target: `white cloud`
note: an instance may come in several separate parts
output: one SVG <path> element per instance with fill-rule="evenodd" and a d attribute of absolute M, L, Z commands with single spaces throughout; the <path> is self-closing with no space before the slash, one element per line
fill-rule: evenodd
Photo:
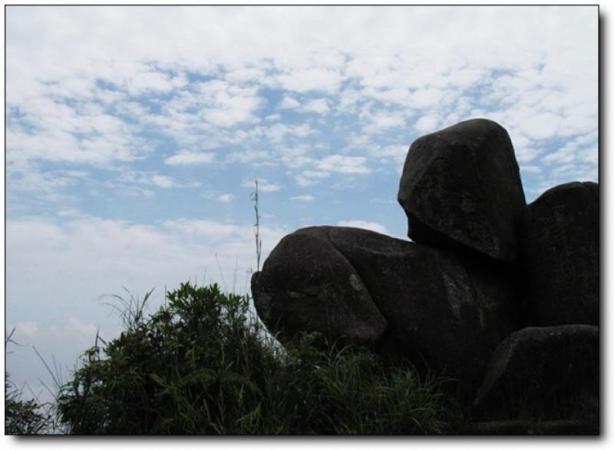
<path fill-rule="evenodd" d="M 269 100 L 262 95 L 264 89 L 284 89 L 278 108 L 299 108 L 298 92 L 306 112 L 326 113 L 332 105 L 349 121 L 368 102 L 372 120 L 363 120 L 365 134 L 391 133 L 420 112 L 414 128 L 419 133 L 426 133 L 481 111 L 498 120 L 515 135 L 523 135 L 534 141 L 580 136 L 597 128 L 597 95 L 596 8 L 577 8 L 495 7 L 302 8 L 298 10 L 283 7 L 202 9 L 189 7 L 159 9 L 142 7 L 118 14 L 114 7 L 58 10 L 52 7 L 7 9 L 7 107 L 12 118 L 7 127 L 7 159 L 24 158 L 102 165 L 120 161 L 128 162 L 147 155 L 152 147 L 143 142 L 143 129 L 150 126 L 173 138 L 179 146 L 191 149 L 205 141 L 210 148 L 266 138 L 277 144 L 312 133 L 307 124 L 290 134 L 279 128 L 256 131 L 260 109 Z M 308 97 L 316 92 L 340 95 L 326 99 Z M 138 96 L 150 93 L 153 101 L 144 102 Z M 42 36 L 38 45 L 28 38 L 33 35 Z M 531 151 L 522 153 L 526 161 L 533 159 Z M 355 30 L 370 29 L 369 38 Z M 19 114 L 11 114 L 13 107 L 19 107 Z M 170 20 L 182 26 L 168 27 Z M 64 30 L 71 29 L 70 39 Z"/>
<path fill-rule="evenodd" d="M 35 321 L 21 321 L 23 322 L 18 322 L 12 327 L 6 327 L 10 329 L 14 327 L 15 331 L 13 340 L 19 343 L 19 339 L 23 336 L 29 338 L 36 336 L 39 332 L 39 324 Z"/>
<path fill-rule="evenodd" d="M 318 182 L 318 181 L 329 177 L 331 172 L 315 170 L 307 169 L 309 170 L 304 170 L 295 176 L 295 179 L 298 185 L 302 187 L 306 187 Z"/>
<path fill-rule="evenodd" d="M 285 95 L 281 101 L 278 106 L 281 109 L 294 109 L 300 106 L 301 104 L 298 100 L 291 96 Z"/>
<path fill-rule="evenodd" d="M 219 202 L 226 203 L 231 203 L 233 200 L 234 202 L 235 197 L 234 195 L 229 193 L 225 193 L 218 196 L 217 199 Z"/>
<path fill-rule="evenodd" d="M 551 163 L 555 162 L 558 163 L 568 163 L 573 162 L 576 158 L 576 153 L 577 149 L 573 146 L 567 145 L 558 150 L 550 153 L 542 158 L 542 162 Z"/>
<path fill-rule="evenodd" d="M 148 289 L 168 283 L 173 284 L 200 273 L 206 268 L 212 270 L 218 266 L 214 256 L 217 251 L 224 271 L 234 270 L 234 256 L 240 256 L 242 267 L 254 266 L 253 229 L 251 221 L 246 224 L 227 223 L 208 219 L 179 219 L 167 221 L 157 226 L 82 216 L 59 225 L 40 218 L 7 222 L 7 273 L 9 298 L 23 298 L 24 302 L 34 302 L 39 309 L 45 299 L 52 298 L 57 302 L 54 306 L 63 310 L 65 302 L 76 305 L 85 300 L 124 286 L 133 289 Z M 265 255 L 285 233 L 284 229 L 266 226 L 261 229 Z M 72 283 L 57 283 L 69 276 Z M 23 282 L 28 279 L 37 279 L 37 284 Z M 211 276 L 219 280 L 218 274 L 212 272 Z M 39 310 L 38 316 L 44 316 L 43 310 Z"/>
<path fill-rule="evenodd" d="M 414 125 L 414 127 L 418 132 L 423 133 L 431 133 L 437 131 L 439 124 L 439 119 L 436 115 L 431 113 L 431 114 L 426 115 L 419 118 Z"/>
<path fill-rule="evenodd" d="M 587 163 L 592 165 L 596 168 L 598 161 L 597 141 L 597 137 L 596 133 L 590 133 L 568 141 L 560 148 L 550 152 L 541 158 L 544 163 L 551 164 L 569 164 L 574 162 L 579 163 Z"/>
<path fill-rule="evenodd" d="M 122 190 L 125 188 L 136 188 L 141 192 L 142 186 L 157 187 L 166 189 L 170 188 L 181 187 L 185 186 L 178 183 L 171 177 L 154 172 L 130 170 L 122 168 L 118 169 L 119 176 L 115 179 L 110 179 L 105 183 L 112 188 L 117 188 L 121 186 Z"/>
<path fill-rule="evenodd" d="M 223 127 L 231 127 L 246 122 L 254 122 L 256 119 L 255 113 L 263 101 L 257 94 L 257 88 L 245 87 L 240 87 L 221 80 L 214 80 L 204 83 L 200 83 L 197 90 L 204 107 L 201 113 L 204 119 L 208 122 L 216 126 Z"/>
<path fill-rule="evenodd" d="M 63 171 L 49 172 L 42 169 L 39 163 L 27 160 L 19 160 L 13 161 L 7 160 L 6 170 L 7 176 L 7 191 L 14 193 L 20 193 L 33 194 L 52 202 L 59 201 L 67 199 L 66 190 L 76 184 L 80 177 L 72 175 L 69 171 Z"/>
<path fill-rule="evenodd" d="M 521 171 L 526 173 L 537 174 L 541 173 L 542 171 L 540 167 L 535 165 L 521 165 L 520 168 Z"/>
<path fill-rule="evenodd" d="M 105 165 L 113 161 L 131 161 L 149 151 L 141 147 L 142 139 L 135 135 L 135 127 L 106 112 L 98 106 L 93 105 L 69 104 L 63 101 L 46 97 L 34 98 L 18 105 L 22 115 L 8 125 L 6 135 L 8 160 L 23 159 L 38 159 L 59 162 L 82 163 L 98 165 Z"/>
<path fill-rule="evenodd" d="M 415 108 L 425 109 L 428 108 L 433 108 L 437 103 L 441 101 L 445 94 L 443 90 L 431 88 L 425 88 L 417 90 L 411 94 L 411 105 Z M 450 79 L 455 81 L 455 78 Z"/>
<path fill-rule="evenodd" d="M 587 163 L 591 165 L 595 168 L 599 167 L 598 166 L 599 160 L 599 152 L 598 148 L 595 142 L 595 146 L 587 148 L 579 152 L 579 157 L 583 163 Z M 593 176 L 595 180 L 596 178 L 597 172 L 595 171 Z"/>
<path fill-rule="evenodd" d="M 280 190 L 280 186 L 270 182 L 268 180 L 259 178 L 258 181 L 258 188 L 259 192 L 274 192 Z M 255 180 L 244 180 L 241 185 L 242 187 L 249 188 L 255 190 Z"/>
<path fill-rule="evenodd" d="M 397 166 L 402 167 L 407 155 L 408 151 L 408 144 L 397 144 L 399 145 L 394 145 L 376 146 L 372 152 L 373 156 L 378 158 L 383 161 L 387 161 L 397 165 Z"/>
<path fill-rule="evenodd" d="M 240 224 L 201 219 L 176 219 L 156 226 L 83 216 L 60 224 L 54 224 L 41 218 L 7 222 L 7 298 L 20 299 L 7 305 L 7 314 L 18 323 L 23 336 L 34 337 L 42 334 L 41 321 L 50 324 L 48 299 L 53 299 L 53 317 L 60 317 L 64 314 L 71 318 L 63 325 L 56 325 L 58 332 L 70 331 L 93 339 L 96 329 L 102 323 L 109 325 L 108 310 L 99 299 L 101 295 L 111 293 L 123 294 L 123 286 L 136 293 L 156 288 L 154 301 L 159 302 L 165 286 L 172 288 L 182 281 L 198 276 L 199 282 L 218 281 L 224 288 L 241 292 L 250 285 L 246 270 L 255 267 L 255 255 L 252 223 Z M 282 227 L 261 226 L 264 258 L 286 232 Z M 79 341 L 80 348 L 73 348 L 73 357 L 86 347 Z M 239 263 L 235 269 L 235 257 Z M 37 279 L 35 284 L 27 280 Z M 206 280 L 201 279 L 206 271 Z"/>
<path fill-rule="evenodd" d="M 255 165 L 260 162 L 269 162 L 274 158 L 271 152 L 264 150 L 259 150 L 247 148 L 249 149 L 246 149 L 234 152 L 228 155 L 228 160 L 231 162 L 238 162 L 246 164 L 253 164 Z"/>
<path fill-rule="evenodd" d="M 214 154 L 209 152 L 199 152 L 181 151 L 165 159 L 165 164 L 170 165 L 178 166 L 179 165 L 192 165 L 209 163 L 214 160 Z"/>
<path fill-rule="evenodd" d="M 249 84 L 254 83 L 254 81 L 262 79 L 266 77 L 266 74 L 264 69 L 260 67 L 245 67 L 243 68 L 235 69 L 225 74 L 225 79 L 233 83 L 245 83 Z"/>
<path fill-rule="evenodd" d="M 350 156 L 337 154 L 333 154 L 325 157 L 319 160 L 315 159 L 306 159 L 304 165 L 308 167 L 295 174 L 295 179 L 297 184 L 302 187 L 309 186 L 330 177 L 332 173 L 348 175 L 364 175 L 370 173 L 371 169 L 366 164 L 368 158 L 361 156 Z"/>
<path fill-rule="evenodd" d="M 317 169 L 324 172 L 333 172 L 349 174 L 366 174 L 372 171 L 365 165 L 367 160 L 365 157 L 359 156 L 350 156 L 335 154 L 326 157 L 316 163 Z"/>
<path fill-rule="evenodd" d="M 159 187 L 164 188 L 171 188 L 175 186 L 174 182 L 170 177 L 162 175 L 156 175 L 153 175 L 151 179 L 153 184 Z"/>
<path fill-rule="evenodd" d="M 65 331 L 71 334 L 75 333 L 81 335 L 87 338 L 92 339 L 95 335 L 97 331 L 97 327 L 94 323 L 88 322 L 84 322 L 75 317 L 70 317 L 66 326 Z"/>
<path fill-rule="evenodd" d="M 365 229 L 377 232 L 383 234 L 389 234 L 385 226 L 376 222 L 367 221 L 361 220 L 344 220 L 337 222 L 338 227 L 339 226 L 359 228 Z"/>
<path fill-rule="evenodd" d="M 186 78 L 182 76 L 173 77 L 158 71 L 149 71 L 136 74 L 136 75 L 128 80 L 128 90 L 131 95 L 142 95 L 148 93 L 167 93 L 174 89 L 184 86 L 187 82 Z"/>
<path fill-rule="evenodd" d="M 522 122 L 522 129 L 525 135 L 532 139 L 545 139 L 557 135 L 558 130 L 561 122 L 561 118 L 559 115 L 548 112 L 540 112 L 529 116 Z"/>
<path fill-rule="evenodd" d="M 164 222 L 164 226 L 171 230 L 191 235 L 198 235 L 203 236 L 215 241 L 232 237 L 239 237 L 244 232 L 244 228 L 237 225 L 210 220 L 180 219 L 169 221 Z"/>
<path fill-rule="evenodd" d="M 307 194 L 303 194 L 305 195 L 301 195 L 290 197 L 291 200 L 302 202 L 311 202 L 315 200 L 315 198 L 313 195 Z"/>
<path fill-rule="evenodd" d="M 318 114 L 325 114 L 329 112 L 330 108 L 326 99 L 320 99 L 316 99 L 308 101 L 303 107 L 303 111 L 308 112 L 312 112 Z"/>
<path fill-rule="evenodd" d="M 522 146 L 515 146 L 515 154 L 517 159 L 519 163 L 527 163 L 532 161 L 544 151 L 544 149 L 537 145 L 532 142 Z"/>
<path fill-rule="evenodd" d="M 313 128 L 307 123 L 293 125 L 289 125 L 282 123 L 277 123 L 269 127 L 261 127 L 256 129 L 256 133 L 259 133 L 263 135 L 273 143 L 280 143 L 289 137 L 294 138 L 305 138 L 314 132 Z"/>
<path fill-rule="evenodd" d="M 365 130 L 369 133 L 380 133 L 391 128 L 401 127 L 405 127 L 405 118 L 403 114 L 386 111 L 380 111 L 367 117 L 369 122 Z"/>
<path fill-rule="evenodd" d="M 277 80 L 283 89 L 303 93 L 311 91 L 320 91 L 330 93 L 335 93 L 339 88 L 343 79 L 339 71 L 331 69 L 315 68 L 310 69 L 298 69 L 278 75 Z"/>

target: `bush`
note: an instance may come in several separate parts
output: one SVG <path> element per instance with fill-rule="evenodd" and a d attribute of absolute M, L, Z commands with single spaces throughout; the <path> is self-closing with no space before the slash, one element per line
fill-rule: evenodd
<path fill-rule="evenodd" d="M 84 353 L 81 367 L 61 390 L 58 399 L 59 418 L 75 434 L 301 434 L 378 433 L 429 434 L 445 432 L 456 411 L 440 390 L 441 382 L 434 379 L 420 380 L 411 367 L 389 367 L 384 360 L 364 349 L 321 347 L 317 335 L 305 335 L 282 348 L 249 313 L 249 298 L 222 293 L 216 285 L 197 287 L 188 283 L 167 294 L 167 304 L 146 319 L 142 313 L 144 302 L 127 312 L 126 330 L 116 339 L 100 347 L 95 345 Z"/>
<path fill-rule="evenodd" d="M 37 399 L 23 400 L 22 389 L 18 388 L 11 379 L 8 373 L 5 371 L 5 435 L 24 435 L 53 433 L 55 429 L 53 405 L 49 403 L 40 403 Z M 12 339 L 16 329 L 14 327 L 5 338 L 5 354 L 11 353 L 8 350 L 8 345 L 13 344 L 20 345 Z"/>
<path fill-rule="evenodd" d="M 10 380 L 7 375 L 5 378 L 5 435 L 19 435 L 42 434 L 49 432 L 51 427 L 52 421 L 48 409 L 33 399 L 29 400 L 23 400 L 22 393 Z"/>

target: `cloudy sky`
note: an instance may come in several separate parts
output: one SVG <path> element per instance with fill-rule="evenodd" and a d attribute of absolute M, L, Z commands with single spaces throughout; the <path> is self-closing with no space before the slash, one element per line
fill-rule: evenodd
<path fill-rule="evenodd" d="M 597 180 L 598 70 L 597 7 L 8 7 L 6 13 L 6 288 L 6 322 L 20 344 L 8 358 L 8 369 L 17 383 L 27 382 L 38 392 L 40 378 L 49 382 L 30 345 L 68 372 L 81 350 L 92 344 L 97 329 L 107 339 L 119 331 L 119 320 L 105 304 L 105 294 L 124 294 L 124 287 L 138 297 L 154 287 L 154 303 L 181 281 L 218 282 L 228 290 L 247 291 L 249 271 L 256 268 L 251 194 L 255 177 L 259 179 L 263 248 L 265 256 L 285 233 L 312 224 L 355 225 L 403 238 L 407 221 L 396 200 L 400 171 L 408 146 L 416 137 L 468 118 L 485 117 L 496 120 L 508 130 L 514 144 L 528 202 L 555 184 L 576 180 Z"/>

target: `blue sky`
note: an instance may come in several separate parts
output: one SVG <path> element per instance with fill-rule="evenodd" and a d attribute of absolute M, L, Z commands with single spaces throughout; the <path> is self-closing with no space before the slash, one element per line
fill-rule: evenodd
<path fill-rule="evenodd" d="M 59 365 L 71 369 L 79 352 L 92 343 L 98 328 L 103 337 L 113 337 L 121 325 L 100 296 L 121 293 L 124 286 L 138 296 L 155 287 L 155 302 L 160 302 L 165 288 L 186 280 L 218 281 L 229 290 L 245 293 L 250 270 L 256 268 L 251 197 L 254 177 L 260 180 L 263 249 L 265 256 L 284 235 L 300 227 L 321 224 L 361 226 L 404 239 L 407 221 L 396 199 L 400 172 L 409 144 L 419 136 L 469 118 L 487 116 L 506 127 L 514 143 L 528 202 L 553 185 L 576 180 L 597 180 L 598 73 L 597 7 L 11 7 L 7 7 L 6 36 L 6 238 L 7 327 L 16 327 L 16 340 L 57 359 Z M 20 347 L 7 359 L 8 369 L 19 384 L 27 381 L 38 393 L 43 369 L 31 350 Z"/>

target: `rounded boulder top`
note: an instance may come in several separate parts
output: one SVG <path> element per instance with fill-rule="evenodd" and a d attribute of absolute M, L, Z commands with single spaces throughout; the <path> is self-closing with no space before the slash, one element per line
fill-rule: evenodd
<path fill-rule="evenodd" d="M 518 258 L 518 229 L 526 203 L 512 143 L 507 131 L 500 125 L 493 121 L 485 119 L 471 119 L 419 138 L 409 147 L 401 178 L 398 200 L 405 211 L 409 222 L 408 236 L 417 242 L 438 246 L 470 249 L 498 260 L 513 262 Z"/>
<path fill-rule="evenodd" d="M 527 207 L 521 230 L 521 263 L 528 289 L 527 307 L 529 316 L 529 322 L 533 325 L 560 325 L 570 323 L 582 323 L 598 325 L 600 316 L 599 285 L 599 185 L 592 182 L 573 182 L 557 186 L 548 190 Z"/>

